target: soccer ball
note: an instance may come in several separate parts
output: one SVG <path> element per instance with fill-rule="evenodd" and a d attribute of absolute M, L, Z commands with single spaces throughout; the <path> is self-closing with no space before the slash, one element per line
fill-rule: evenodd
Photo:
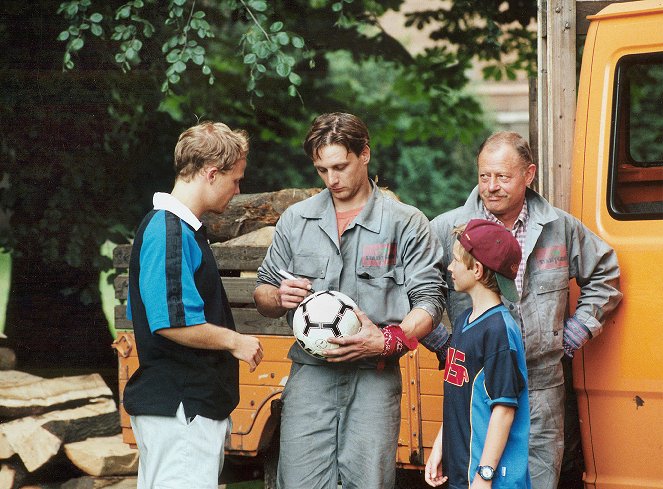
<path fill-rule="evenodd" d="M 354 301 L 344 294 L 336 291 L 318 291 L 304 299 L 299 305 L 295 311 L 293 319 L 293 332 L 298 343 L 306 352 L 317 358 L 324 359 L 322 351 L 336 348 L 339 346 L 326 340 L 331 337 L 342 337 L 356 334 L 361 328 L 361 324 L 353 310 L 357 306 Z"/>

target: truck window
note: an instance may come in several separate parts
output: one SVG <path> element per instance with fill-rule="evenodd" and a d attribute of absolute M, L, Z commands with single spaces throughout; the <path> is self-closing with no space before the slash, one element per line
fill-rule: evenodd
<path fill-rule="evenodd" d="M 663 219 L 663 53 L 624 56 L 619 62 L 616 68 L 612 127 L 608 201 L 608 207 L 612 216 L 619 220 L 652 219 Z"/>

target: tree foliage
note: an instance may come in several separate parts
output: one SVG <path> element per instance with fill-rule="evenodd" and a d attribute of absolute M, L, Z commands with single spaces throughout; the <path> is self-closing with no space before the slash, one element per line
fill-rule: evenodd
<path fill-rule="evenodd" d="M 125 242 L 150 204 L 153 191 L 169 191 L 172 184 L 172 152 L 178 133 L 202 119 L 219 120 L 250 131 L 251 149 L 244 192 L 270 191 L 290 186 L 321 185 L 300 145 L 312 118 L 323 112 L 341 110 L 356 113 L 368 123 L 372 138 L 371 173 L 408 203 L 416 204 L 431 217 L 458 204 L 472 185 L 474 150 L 485 129 L 478 103 L 463 91 L 472 51 L 480 33 L 469 28 L 461 46 L 441 45 L 414 56 L 380 27 L 380 15 L 399 8 L 404 0 L 270 0 L 167 0 L 94 1 L 90 0 L 40 0 L 33 2 L 7 0 L 0 21 L 0 44 L 4 58 L 0 68 L 0 154 L 7 185 L 0 188 L 0 207 L 10 213 L 10 232 L 0 237 L 0 247 L 12 251 L 14 270 L 6 330 L 34 357 L 52 358 L 54 346 L 70 352 L 61 358 L 84 358 L 74 347 L 90 350 L 87 357 L 92 363 L 98 354 L 73 334 L 67 343 L 50 337 L 48 347 L 39 352 L 30 342 L 38 339 L 44 327 L 56 333 L 80 323 L 79 335 L 100 339 L 100 351 L 109 347 L 98 331 L 103 328 L 96 277 L 111 264 L 98 250 L 104 241 Z M 434 18 L 412 16 L 425 24 Z M 478 11 L 479 2 L 464 2 Z"/>

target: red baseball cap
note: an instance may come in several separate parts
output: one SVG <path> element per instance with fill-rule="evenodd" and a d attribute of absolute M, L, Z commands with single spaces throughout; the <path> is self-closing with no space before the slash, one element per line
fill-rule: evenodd
<path fill-rule="evenodd" d="M 500 291 L 505 298 L 512 302 L 517 302 L 520 298 L 514 280 L 517 275 L 522 255 L 522 251 L 516 238 L 503 225 L 483 219 L 472 219 L 467 224 L 464 231 L 458 237 L 458 241 L 476 260 L 495 272 Z"/>

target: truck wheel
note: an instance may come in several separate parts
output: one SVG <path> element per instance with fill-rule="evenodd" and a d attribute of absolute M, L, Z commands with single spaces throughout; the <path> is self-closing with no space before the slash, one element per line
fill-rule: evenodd
<path fill-rule="evenodd" d="M 420 470 L 403 469 L 397 468 L 396 473 L 396 482 L 395 489 L 430 489 L 430 486 L 424 481 L 424 472 Z M 445 483 L 442 487 L 443 489 L 448 487 L 448 483 Z"/>

